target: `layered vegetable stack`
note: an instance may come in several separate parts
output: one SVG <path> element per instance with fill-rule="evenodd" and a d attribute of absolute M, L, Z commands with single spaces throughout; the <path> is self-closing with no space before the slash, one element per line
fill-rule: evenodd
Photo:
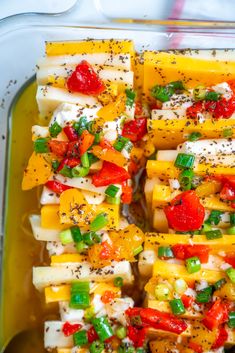
<path fill-rule="evenodd" d="M 135 54 L 132 42 L 111 40 L 89 41 L 82 42 L 46 43 L 46 57 L 39 61 L 37 70 L 39 119 L 40 124 L 32 127 L 34 151 L 25 170 L 22 187 L 24 191 L 42 184 L 40 215 L 31 215 L 30 220 L 35 238 L 47 242 L 51 265 L 33 268 L 33 283 L 38 290 L 44 291 L 46 303 L 59 302 L 60 320 L 45 322 L 45 348 L 50 349 L 57 348 L 58 353 L 113 352 L 123 353 L 166 352 L 204 352 L 221 349 L 226 345 L 235 344 L 235 310 L 233 302 L 235 297 L 235 159 L 234 121 L 235 107 L 235 65 L 233 61 L 224 60 L 220 52 L 209 60 L 207 51 L 197 58 L 198 53 L 160 53 L 146 52 L 139 57 Z M 152 232 L 146 234 L 135 224 L 129 224 L 127 206 L 139 197 L 142 203 L 145 193 L 147 216 Z M 141 171 L 146 167 L 147 174 L 141 196 L 134 194 Z M 136 292 L 144 307 L 135 307 Z M 138 272 L 134 264 L 138 261 Z M 133 293 L 132 298 L 125 293 Z"/>

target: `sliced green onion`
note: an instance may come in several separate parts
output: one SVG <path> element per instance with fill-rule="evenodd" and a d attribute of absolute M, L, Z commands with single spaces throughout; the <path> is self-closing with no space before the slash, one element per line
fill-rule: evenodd
<path fill-rule="evenodd" d="M 101 243 L 102 240 L 100 235 L 95 232 L 91 231 L 90 232 L 84 233 L 82 237 L 83 237 L 83 239 L 84 243 L 88 245 L 89 246 L 91 246 L 95 244 L 96 243 Z"/>
<path fill-rule="evenodd" d="M 62 127 L 55 121 L 49 128 L 49 130 L 51 137 L 57 137 L 58 134 L 62 131 Z"/>
<path fill-rule="evenodd" d="M 70 229 L 66 229 L 64 230 L 59 233 L 59 237 L 62 244 L 65 245 L 71 243 L 73 243 L 74 242 L 71 230 Z"/>
<path fill-rule="evenodd" d="M 224 212 L 217 210 L 212 210 L 208 218 L 205 222 L 207 224 L 209 224 L 218 225 Z"/>
<path fill-rule="evenodd" d="M 116 336 L 120 339 L 124 339 L 126 337 L 127 333 L 127 331 L 125 327 L 123 326 L 119 326 L 116 331 Z"/>
<path fill-rule="evenodd" d="M 229 138 L 233 136 L 233 130 L 231 128 L 228 128 L 224 129 L 222 133 L 224 138 Z"/>
<path fill-rule="evenodd" d="M 229 317 L 228 326 L 231 328 L 235 328 L 235 312 L 231 312 L 229 313 Z"/>
<path fill-rule="evenodd" d="M 183 279 L 176 279 L 174 283 L 174 288 L 178 295 L 179 293 L 180 295 L 184 293 L 187 289 L 188 287 L 187 282 Z"/>
<path fill-rule="evenodd" d="M 90 305 L 90 297 L 89 292 L 81 292 L 73 293 L 71 292 L 70 302 L 69 303 L 69 307 L 75 309 L 85 309 L 89 307 Z"/>
<path fill-rule="evenodd" d="M 89 152 L 88 155 L 89 163 L 90 167 L 93 163 L 96 163 L 99 159 L 93 154 Z"/>
<path fill-rule="evenodd" d="M 95 315 L 95 310 L 93 306 L 91 306 L 85 310 L 84 316 L 85 320 L 89 322 L 90 321 L 92 320 Z"/>
<path fill-rule="evenodd" d="M 159 283 L 161 284 L 157 284 L 154 291 L 156 299 L 162 301 L 168 300 L 169 299 L 170 291 L 169 287 L 165 284 L 163 283 Z"/>
<path fill-rule="evenodd" d="M 173 88 L 174 91 L 181 91 L 185 90 L 184 82 L 180 80 L 176 81 L 174 81 L 170 82 L 167 86 L 171 88 Z"/>
<path fill-rule="evenodd" d="M 104 343 L 103 343 L 99 341 L 96 341 L 92 342 L 89 348 L 89 352 L 92 353 L 101 353 L 103 352 L 105 347 L 104 348 Z"/>
<path fill-rule="evenodd" d="M 175 163 L 174 165 L 178 168 L 183 169 L 189 169 L 193 168 L 194 163 L 195 159 L 195 156 L 191 154 L 179 153 L 176 158 Z"/>
<path fill-rule="evenodd" d="M 141 245 L 139 246 L 133 250 L 133 255 L 136 256 L 141 252 L 143 251 L 143 246 Z"/>
<path fill-rule="evenodd" d="M 117 287 L 122 287 L 124 282 L 123 283 L 123 278 L 121 277 L 116 277 L 114 280 L 114 286 Z"/>
<path fill-rule="evenodd" d="M 233 227 L 235 224 L 235 213 L 230 213 L 230 223 Z"/>
<path fill-rule="evenodd" d="M 227 269 L 226 272 L 227 276 L 228 276 L 232 283 L 235 283 L 235 269 L 231 267 Z"/>
<path fill-rule="evenodd" d="M 166 102 L 170 100 L 171 97 L 174 93 L 174 89 L 171 87 L 167 86 L 155 85 L 151 90 L 151 95 L 156 99 L 162 102 Z"/>
<path fill-rule="evenodd" d="M 119 136 L 118 138 L 113 145 L 113 146 L 116 150 L 120 152 L 121 151 L 122 151 L 126 144 L 130 141 L 129 139 L 122 136 Z"/>
<path fill-rule="evenodd" d="M 57 160 L 53 160 L 52 163 L 52 167 L 55 172 L 58 168 L 60 164 L 61 163 Z"/>
<path fill-rule="evenodd" d="M 206 89 L 205 86 L 201 85 L 199 85 L 195 87 L 193 91 L 193 95 L 195 100 L 197 101 L 204 100 L 205 98 L 206 93 Z"/>
<path fill-rule="evenodd" d="M 136 95 L 136 94 L 133 90 L 127 89 L 125 91 L 127 99 L 126 100 L 126 106 L 130 106 L 131 107 L 133 106 Z"/>
<path fill-rule="evenodd" d="M 188 140 L 192 142 L 195 141 L 196 141 L 202 137 L 202 134 L 199 132 L 193 132 L 188 136 Z"/>
<path fill-rule="evenodd" d="M 89 294 L 90 288 L 90 282 L 86 281 L 82 282 L 72 282 L 71 285 L 71 293 L 86 292 L 88 292 Z"/>
<path fill-rule="evenodd" d="M 72 170 L 69 166 L 65 165 L 63 167 L 59 172 L 60 174 L 66 177 L 72 178 L 73 176 Z"/>
<path fill-rule="evenodd" d="M 174 315 L 180 315 L 184 313 L 185 313 L 185 308 L 183 303 L 181 299 L 174 299 L 169 302 L 169 303 L 172 311 Z"/>
<path fill-rule="evenodd" d="M 91 231 L 93 231 L 95 232 L 105 227 L 108 223 L 108 216 L 107 214 L 103 212 L 103 213 L 98 214 L 95 219 L 91 222 L 90 227 Z"/>
<path fill-rule="evenodd" d="M 106 199 L 107 203 L 112 204 L 119 205 L 121 201 L 120 197 L 114 197 L 106 196 Z"/>
<path fill-rule="evenodd" d="M 87 125 L 88 123 L 87 118 L 86 116 L 82 116 L 79 120 L 79 121 L 74 123 L 73 126 L 74 128 L 78 133 L 80 136 L 84 130 L 87 130 Z"/>
<path fill-rule="evenodd" d="M 129 141 L 125 144 L 124 149 L 125 150 L 129 153 L 130 153 L 134 145 L 133 144 L 131 141 Z"/>
<path fill-rule="evenodd" d="M 111 197 L 115 197 L 116 195 L 119 191 L 120 190 L 119 187 L 116 186 L 112 184 L 110 185 L 106 188 L 105 193 L 106 195 Z"/>
<path fill-rule="evenodd" d="M 217 230 L 206 231 L 205 233 L 207 240 L 209 240 L 218 239 L 223 237 L 223 235 L 221 231 L 222 230 L 217 229 Z"/>
<path fill-rule="evenodd" d="M 93 121 L 89 121 L 87 124 L 87 129 L 92 135 L 94 131 L 93 128 Z"/>
<path fill-rule="evenodd" d="M 89 168 L 90 166 L 88 155 L 88 154 L 86 151 L 81 157 L 81 162 L 83 167 L 85 168 Z"/>
<path fill-rule="evenodd" d="M 193 257 L 186 259 L 186 267 L 189 274 L 194 273 L 200 271 L 201 267 L 201 263 L 199 258 L 195 256 L 196 257 Z"/>
<path fill-rule="evenodd" d="M 73 177 L 84 177 L 89 174 L 89 168 L 78 166 L 74 166 L 76 167 L 72 168 L 71 172 Z"/>
<path fill-rule="evenodd" d="M 207 303 L 211 300 L 212 290 L 212 286 L 210 286 L 198 292 L 196 296 L 196 301 L 199 303 Z"/>
<path fill-rule="evenodd" d="M 39 138 L 34 141 L 34 151 L 37 153 L 48 153 L 49 151 L 48 143 L 49 139 L 47 138 Z"/>
<path fill-rule="evenodd" d="M 184 170 L 180 173 L 179 178 L 179 180 L 181 187 L 184 191 L 189 190 L 192 188 L 192 181 L 194 176 L 194 172 L 191 170 Z"/>
<path fill-rule="evenodd" d="M 214 283 L 214 287 L 216 291 L 217 290 L 221 288 L 221 286 L 222 288 L 224 284 L 227 283 L 226 279 L 225 278 L 221 278 L 221 279 Z"/>
<path fill-rule="evenodd" d="M 136 348 L 136 353 L 146 353 L 146 351 L 143 347 L 140 347 Z"/>
<path fill-rule="evenodd" d="M 114 335 L 112 328 L 109 323 L 107 318 L 103 316 L 103 317 L 98 318 L 94 318 L 92 321 L 93 327 L 94 325 L 95 330 L 98 335 L 100 340 L 103 342 Z"/>
<path fill-rule="evenodd" d="M 170 258 L 174 258 L 174 255 L 170 247 L 168 246 L 161 246 L 159 247 L 158 248 L 158 257 L 161 258 L 166 258 L 164 259 Z"/>
<path fill-rule="evenodd" d="M 222 94 L 213 91 L 210 91 L 206 92 L 205 96 L 205 100 L 208 101 L 218 101 L 220 99 L 221 95 Z"/>
<path fill-rule="evenodd" d="M 231 226 L 233 227 L 228 228 L 226 231 L 227 234 L 230 235 L 235 235 L 235 226 Z"/>
<path fill-rule="evenodd" d="M 81 330 L 73 334 L 73 339 L 74 345 L 78 347 L 84 346 L 89 343 L 88 342 L 87 331 L 85 330 Z"/>
<path fill-rule="evenodd" d="M 80 229 L 78 226 L 74 226 L 70 228 L 72 236 L 74 242 L 76 243 L 82 240 L 82 237 Z"/>
<path fill-rule="evenodd" d="M 95 133 L 94 135 L 95 139 L 94 140 L 94 144 L 99 144 L 99 143 L 101 139 L 101 133 Z"/>
<path fill-rule="evenodd" d="M 76 243 L 76 249 L 78 252 L 79 253 L 85 252 L 83 251 L 87 249 L 87 245 L 82 241 L 80 241 Z"/>
<path fill-rule="evenodd" d="M 202 225 L 202 227 L 200 233 L 201 234 L 205 234 L 207 232 L 212 230 L 212 228 L 209 224 L 205 223 Z"/>

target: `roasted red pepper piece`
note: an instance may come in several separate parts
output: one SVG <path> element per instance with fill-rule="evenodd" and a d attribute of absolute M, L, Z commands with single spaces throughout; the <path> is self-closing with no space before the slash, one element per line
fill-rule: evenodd
<path fill-rule="evenodd" d="M 141 118 L 137 118 L 128 122 L 124 124 L 122 132 L 122 136 L 123 136 L 130 139 L 133 143 L 134 142 L 141 140 L 143 136 L 147 133 L 147 119 L 142 117 Z"/>
<path fill-rule="evenodd" d="M 203 105 L 201 101 L 195 103 L 191 106 L 186 109 L 186 115 L 188 118 L 197 119 L 198 115 L 198 113 L 201 113 L 203 109 Z"/>
<path fill-rule="evenodd" d="M 51 140 L 49 142 L 48 140 L 48 145 L 51 152 L 55 154 L 57 156 L 61 157 L 65 157 L 68 149 L 69 143 L 65 141 Z"/>
<path fill-rule="evenodd" d="M 191 341 L 188 343 L 188 347 L 194 351 L 194 352 L 198 353 L 202 353 L 203 351 L 203 349 L 201 345 L 195 342 Z"/>
<path fill-rule="evenodd" d="M 96 73 L 92 67 L 87 61 L 83 60 L 81 63 L 76 66 L 75 70 L 68 79 L 67 82 L 67 86 L 69 90 L 73 92 L 77 92 L 88 95 L 98 95 L 104 91 L 105 89 L 105 85 Z"/>
<path fill-rule="evenodd" d="M 63 128 L 63 130 L 70 142 L 71 141 L 77 141 L 78 139 L 78 135 L 75 129 L 71 126 L 67 126 Z"/>
<path fill-rule="evenodd" d="M 132 198 L 133 188 L 129 186 L 122 186 L 122 191 L 121 200 L 123 204 L 130 204 L 132 202 Z"/>
<path fill-rule="evenodd" d="M 81 154 L 80 153 L 80 141 L 72 141 L 74 142 L 69 142 L 67 154 L 67 157 L 72 158 L 78 158 L 76 159 L 80 158 Z"/>
<path fill-rule="evenodd" d="M 139 329 L 136 327 L 130 325 L 130 326 L 127 327 L 127 337 L 132 341 L 135 348 L 142 347 L 144 346 L 146 338 L 148 328 L 147 327 L 140 329 Z"/>
<path fill-rule="evenodd" d="M 92 326 L 88 329 L 87 334 L 88 342 L 91 343 L 94 341 L 99 339 L 98 335 L 95 330 L 93 326 Z"/>
<path fill-rule="evenodd" d="M 62 184 L 59 182 L 52 180 L 49 181 L 44 185 L 48 188 L 54 192 L 58 194 L 60 194 L 64 191 L 69 189 L 72 187 Z"/>
<path fill-rule="evenodd" d="M 114 164 L 109 162 L 104 161 L 103 164 L 102 168 L 100 171 L 93 175 L 92 180 L 92 182 L 96 187 L 101 186 L 107 186 L 111 184 L 120 183 L 128 179 L 130 179 L 130 175 L 125 169 Z"/>
<path fill-rule="evenodd" d="M 225 118 L 230 118 L 235 111 L 235 100 L 234 96 L 227 100 L 224 98 L 222 98 L 217 101 L 211 101 L 205 102 L 205 110 L 211 113 L 213 117 L 213 118 L 217 119 L 222 118 L 227 119 Z"/>
<path fill-rule="evenodd" d="M 203 324 L 210 330 L 212 330 L 219 327 L 219 326 L 227 321 L 228 321 L 228 308 L 226 304 L 224 303 L 219 299 L 215 301 L 210 309 L 206 312 L 205 316 L 202 321 Z"/>
<path fill-rule="evenodd" d="M 224 328 L 226 327 L 221 327 L 219 330 L 218 336 L 217 337 L 211 348 L 213 349 L 217 349 L 223 346 L 226 342 L 228 338 L 228 333 L 226 329 Z"/>
<path fill-rule="evenodd" d="M 188 231 L 192 231 L 200 229 L 203 223 L 205 215 L 205 210 L 198 197 L 194 190 L 188 190 L 178 195 L 171 201 L 171 205 L 164 208 L 165 213 L 169 223 L 169 227 L 175 229 L 173 230 L 184 232 Z"/>
<path fill-rule="evenodd" d="M 83 325 L 77 324 L 70 324 L 69 322 L 65 322 L 63 326 L 62 331 L 63 332 L 65 336 L 70 336 L 77 332 L 82 326 Z"/>
<path fill-rule="evenodd" d="M 210 247 L 206 245 L 192 244 L 194 245 L 188 244 L 176 244 L 172 246 L 172 250 L 174 254 L 174 256 L 178 259 L 185 260 L 192 257 L 197 256 L 200 260 L 201 263 L 206 263 L 208 262 Z"/>

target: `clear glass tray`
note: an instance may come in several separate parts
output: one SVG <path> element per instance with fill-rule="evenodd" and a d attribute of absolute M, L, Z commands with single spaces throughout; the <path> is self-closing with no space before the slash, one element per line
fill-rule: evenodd
<path fill-rule="evenodd" d="M 9 169 L 11 160 L 12 143 L 18 144 L 25 123 L 23 119 L 19 131 L 12 131 L 11 109 L 19 93 L 26 82 L 34 75 L 37 59 L 44 54 L 44 41 L 69 40 L 79 40 L 89 38 L 106 39 L 104 38 L 129 39 L 134 40 L 137 51 L 150 50 L 163 50 L 174 48 L 181 49 L 190 48 L 195 49 L 228 48 L 235 49 L 235 34 L 234 27 L 229 24 L 216 30 L 211 26 L 196 24 L 192 27 L 187 23 L 182 25 L 176 21 L 170 23 L 162 21 L 150 25 L 146 23 L 126 24 L 115 23 L 106 19 L 104 24 L 95 26 L 88 22 L 86 26 L 76 26 L 76 20 L 68 20 L 65 15 L 63 19 L 48 16 L 20 15 L 2 21 L 0 29 L 0 44 L 1 50 L 0 61 L 1 73 L 0 96 L 0 129 L 1 133 L 0 140 L 0 227 L 0 250 L 8 248 L 8 256 L 14 256 L 9 252 L 10 246 L 4 236 L 4 216 L 7 215 L 8 194 L 12 187 L 21 189 L 21 175 L 14 175 L 14 166 Z M 30 321 L 30 317 L 25 318 L 19 317 L 15 313 L 13 326 L 8 338 L 27 327 Z M 23 153 L 19 147 L 17 157 L 23 168 L 29 156 Z M 21 210 L 22 206 L 16 197 L 15 202 L 19 211 L 18 219 L 22 218 Z M 26 291 L 25 295 L 26 301 L 22 302 L 22 306 L 31 306 Z M 24 252 L 19 252 L 16 264 L 25 256 Z M 16 236 L 23 230 L 19 223 L 16 228 Z M 10 280 L 12 274 L 10 268 L 5 268 Z M 30 271 L 25 273 L 25 277 L 28 282 L 31 276 Z M 0 352 L 4 343 L 1 339 L 1 327 L 0 330 Z M 24 282 L 19 290 L 24 291 Z M 16 218 L 11 222 L 19 222 Z M 7 289 L 2 288 L 0 294 Z M 30 136 L 30 129 L 27 134 Z M 27 192 L 24 197 L 27 198 Z M 4 270 L 2 265 L 0 269 Z"/>

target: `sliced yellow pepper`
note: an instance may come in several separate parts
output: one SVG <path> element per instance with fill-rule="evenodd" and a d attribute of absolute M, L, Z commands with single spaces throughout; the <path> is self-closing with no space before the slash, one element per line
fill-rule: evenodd
<path fill-rule="evenodd" d="M 109 148 L 104 148 L 104 149 L 100 146 L 96 145 L 98 146 L 94 146 L 91 151 L 97 158 L 113 163 L 121 167 L 125 167 L 127 164 L 127 160 L 119 151 Z"/>
<path fill-rule="evenodd" d="M 46 154 L 41 154 L 34 152 L 33 152 L 28 162 L 28 164 L 24 172 L 22 183 L 22 190 L 28 190 L 33 188 L 33 187 L 45 184 L 48 180 L 52 172 L 51 166 L 48 162 L 46 158 Z"/>
<path fill-rule="evenodd" d="M 124 93 L 120 93 L 122 94 L 119 94 L 116 100 L 103 107 L 97 112 L 97 116 L 101 118 L 105 121 L 112 121 L 116 119 L 125 111 L 126 105 L 126 94 Z"/>

